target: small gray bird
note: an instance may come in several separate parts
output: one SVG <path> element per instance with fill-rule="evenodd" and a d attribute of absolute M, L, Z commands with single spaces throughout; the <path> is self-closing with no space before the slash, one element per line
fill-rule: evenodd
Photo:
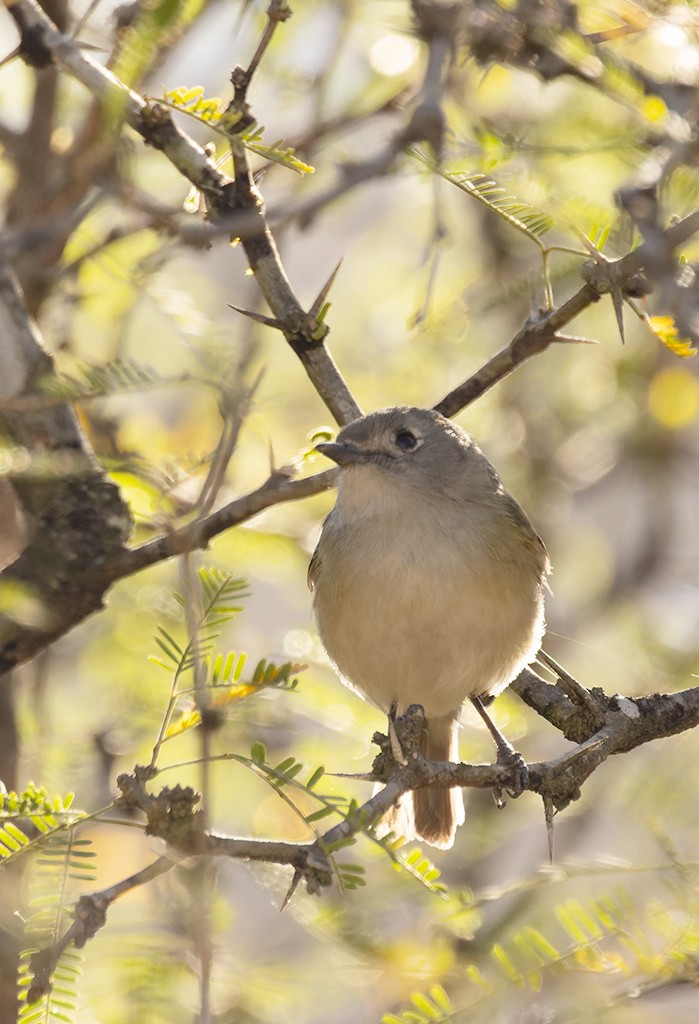
<path fill-rule="evenodd" d="M 463 700 L 497 695 L 536 657 L 544 629 L 543 594 L 550 565 L 545 547 L 516 501 L 508 494 L 487 458 L 463 429 L 432 410 L 398 406 L 364 416 L 342 429 L 335 442 L 318 444 L 317 449 L 338 464 L 341 470 L 336 503 L 326 520 L 308 570 L 318 630 L 328 654 L 346 684 L 385 712 L 401 712 L 414 703 L 423 706 L 427 722 L 421 749 L 428 760 L 458 760 L 457 721 Z M 451 848 L 456 828 L 465 821 L 461 789 L 422 788 L 404 797 L 398 827 L 407 838 L 419 837 L 439 848 Z"/>

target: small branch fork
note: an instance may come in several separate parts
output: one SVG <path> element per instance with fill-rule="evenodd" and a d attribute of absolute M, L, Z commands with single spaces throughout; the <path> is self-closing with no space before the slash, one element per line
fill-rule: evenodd
<path fill-rule="evenodd" d="M 383 782 L 383 787 L 352 814 L 310 844 L 237 838 L 205 830 L 202 811 L 196 809 L 201 797 L 190 787 L 166 787 L 153 796 L 146 788 L 158 773 L 156 769 L 137 767 L 133 774 L 123 774 L 117 781 L 121 794 L 115 805 L 146 815 L 146 833 L 163 839 L 172 851 L 129 878 L 96 893 L 82 896 L 76 905 L 74 923 L 54 945 L 38 952 L 32 961 L 35 975 L 30 998 L 37 999 L 48 989 L 52 972 L 63 950 L 71 943 L 80 948 L 105 924 L 108 909 L 118 897 L 172 869 L 181 858 L 222 856 L 240 860 L 280 864 L 293 868 L 293 879 L 286 903 L 301 881 L 309 893 L 318 895 L 334 881 L 328 851 L 376 825 L 407 790 L 429 786 L 459 786 L 499 791 L 510 789 L 521 781 L 520 766 L 476 765 L 426 761 L 417 750 L 422 709 L 413 705 L 395 723 L 406 765 L 395 762 L 389 737 L 377 733 L 374 738 L 381 749 L 366 780 Z M 555 813 L 580 797 L 584 783 L 610 755 L 625 753 L 648 742 L 682 732 L 699 724 L 699 687 L 672 694 L 635 698 L 608 696 L 600 690 L 589 691 L 557 665 L 550 657 L 541 653 L 540 658 L 558 677 L 556 684 L 548 683 L 527 669 L 511 685 L 522 699 L 576 744 L 574 749 L 550 761 L 530 763 L 522 789 L 542 796 L 549 826 Z"/>

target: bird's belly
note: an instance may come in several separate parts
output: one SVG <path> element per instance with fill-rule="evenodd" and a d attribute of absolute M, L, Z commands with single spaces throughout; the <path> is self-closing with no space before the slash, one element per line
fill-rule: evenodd
<path fill-rule="evenodd" d="M 346 683 L 385 711 L 395 702 L 402 709 L 412 703 L 422 704 L 428 717 L 453 713 L 467 697 L 500 692 L 534 656 L 540 643 L 543 624 L 541 588 L 537 580 L 500 568 L 490 573 L 486 568 L 466 574 L 442 565 L 441 571 L 426 571 L 424 565 L 402 565 L 391 568 L 385 557 L 381 559 L 381 573 L 346 579 L 341 587 L 327 580 L 328 588 L 316 605 L 318 627 L 326 649 Z"/>

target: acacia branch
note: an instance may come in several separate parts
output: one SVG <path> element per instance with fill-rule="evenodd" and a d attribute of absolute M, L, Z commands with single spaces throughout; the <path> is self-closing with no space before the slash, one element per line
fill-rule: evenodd
<path fill-rule="evenodd" d="M 117 781 L 121 794 L 117 805 L 142 812 L 146 818 L 146 832 L 164 840 L 182 856 L 216 856 L 293 867 L 292 893 L 302 879 L 309 893 L 317 895 L 332 884 L 334 875 L 327 851 L 376 826 L 404 793 L 417 788 L 436 787 L 490 788 L 499 793 L 513 783 L 512 770 L 502 766 L 426 761 L 418 751 L 419 734 L 424 716 L 421 708 L 413 706 L 395 723 L 407 763 L 403 766 L 395 762 L 388 737 L 377 734 L 374 738 L 381 750 L 367 779 L 383 782 L 382 788 L 351 814 L 311 843 L 248 839 L 211 832 L 203 828 L 203 812 L 196 809 L 200 796 L 190 787 L 166 787 L 153 796 L 146 788 L 157 773 L 157 769 L 136 767 L 134 773 L 121 775 Z M 532 707 L 560 728 L 575 721 L 580 729 L 579 708 L 594 703 L 604 723 L 580 741 L 574 749 L 550 761 L 529 763 L 522 791 L 534 792 L 559 811 L 578 798 L 585 782 L 610 755 L 627 752 L 648 742 L 694 728 L 699 724 L 699 687 L 672 694 L 659 694 L 638 698 L 607 696 L 600 690 L 583 693 L 579 683 L 567 689 L 573 700 L 557 685 L 546 683 L 527 669 L 512 685 Z M 35 955 L 32 965 L 36 973 L 33 989 L 37 998 L 49 989 L 51 969 L 70 942 L 82 947 L 106 921 L 107 909 L 117 897 L 172 868 L 174 860 L 163 856 L 144 870 L 100 892 L 81 897 L 77 905 L 75 924 L 54 944 Z"/>
<path fill-rule="evenodd" d="M 274 471 L 263 485 L 250 493 L 234 500 L 211 514 L 117 556 L 110 567 L 114 581 L 171 557 L 205 547 L 215 536 L 228 529 L 246 521 L 255 515 L 276 504 L 297 500 L 320 493 L 334 486 L 337 478 L 337 470 L 331 469 L 304 479 L 291 479 L 284 470 Z"/>
<path fill-rule="evenodd" d="M 317 325 L 305 313 L 292 291 L 265 223 L 258 196 L 251 183 L 246 187 L 222 174 L 199 146 L 176 125 L 169 110 L 156 102 L 146 100 L 119 80 L 112 72 L 95 62 L 70 39 L 56 28 L 34 0 L 16 0 L 8 9 L 21 33 L 21 51 L 26 61 L 42 66 L 54 63 L 80 82 L 112 111 L 120 111 L 125 121 L 149 144 L 160 150 L 186 179 L 201 191 L 213 220 L 226 220 L 243 210 L 250 215 L 250 227 L 239 235 L 249 249 L 248 258 L 257 264 L 262 290 L 276 318 L 283 326 L 285 336 L 306 370 L 320 396 L 340 424 L 355 418 L 361 413 L 324 344 L 327 327 L 318 336 Z"/>
<path fill-rule="evenodd" d="M 53 974 L 64 951 L 71 945 L 80 950 L 104 926 L 108 909 L 118 897 L 138 887 L 171 870 L 177 863 L 167 857 L 160 857 L 154 862 L 135 874 L 99 892 L 82 895 L 74 908 L 74 922 L 62 936 L 53 944 L 32 954 L 30 963 L 33 973 L 32 981 L 27 991 L 27 1002 L 30 1006 L 51 991 Z"/>
<path fill-rule="evenodd" d="M 578 315 L 605 295 L 617 288 L 623 294 L 627 288 L 636 284 L 639 273 L 654 268 L 652 279 L 657 280 L 663 274 L 674 275 L 674 263 L 668 264 L 667 256 L 699 231 L 699 209 L 659 233 L 659 237 L 642 245 L 615 261 L 607 261 L 601 265 L 589 262 L 584 265 L 583 272 L 588 279 L 576 293 L 552 311 L 542 310 L 528 320 L 508 345 L 493 357 L 475 373 L 451 391 L 434 406 L 435 410 L 448 417 L 453 416 L 506 377 L 525 361 L 543 352 L 555 343 L 572 343 L 559 336 L 559 332 Z M 657 265 L 659 247 L 666 255 L 660 269 Z"/>

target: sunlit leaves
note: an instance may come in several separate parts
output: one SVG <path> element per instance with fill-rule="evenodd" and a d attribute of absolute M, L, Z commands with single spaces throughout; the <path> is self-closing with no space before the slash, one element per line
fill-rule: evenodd
<path fill-rule="evenodd" d="M 657 338 L 673 353 L 684 358 L 696 355 L 697 351 L 690 340 L 680 337 L 676 323 L 672 316 L 645 316 L 645 321 Z"/>
<path fill-rule="evenodd" d="M 233 574 L 214 567 L 201 567 L 197 572 L 196 577 L 199 590 L 194 594 L 174 594 L 175 599 L 183 608 L 189 600 L 196 604 L 196 635 L 183 647 L 163 626 L 158 626 L 155 641 L 167 661 L 156 658 L 151 659 L 166 668 L 172 669 L 179 675 L 192 668 L 197 659 L 206 658 L 211 653 L 213 641 L 219 634 L 216 630 L 231 619 L 242 610 L 242 601 L 247 595 L 247 583 Z M 220 655 L 212 664 L 212 675 L 218 683 L 227 670 L 228 677 L 239 678 L 244 662 L 232 654 L 226 656 L 225 664 Z"/>
<path fill-rule="evenodd" d="M 440 985 L 433 985 L 427 993 L 415 992 L 410 996 L 411 1008 L 403 1011 L 398 1015 L 390 1013 L 382 1016 L 380 1024 L 439 1024 L 453 1019 L 454 1008 L 451 1001 L 444 988 Z"/>
<path fill-rule="evenodd" d="M 506 190 L 496 182 L 480 172 L 468 174 L 450 171 L 426 157 L 418 151 L 413 151 L 413 155 L 427 165 L 432 171 L 452 184 L 535 243 L 540 246 L 540 238 L 554 226 L 554 218 L 516 197 L 507 195 Z"/>
<path fill-rule="evenodd" d="M 302 175 L 312 173 L 314 168 L 297 157 L 293 148 L 285 146 L 282 139 L 268 145 L 263 142 L 263 128 L 255 123 L 241 131 L 236 130 L 241 118 L 240 113 L 226 108 L 218 97 L 205 98 L 203 86 L 181 87 L 167 91 L 164 96 L 162 102 L 208 125 L 215 131 L 225 137 L 234 132 L 249 151 Z"/>
<path fill-rule="evenodd" d="M 155 0 L 150 4 L 139 6 L 137 16 L 132 25 L 120 36 L 118 49 L 113 62 L 113 71 L 126 85 L 136 85 L 157 58 L 158 53 L 167 50 L 198 17 L 206 5 L 204 0 Z"/>
<path fill-rule="evenodd" d="M 52 375 L 41 379 L 40 384 L 44 393 L 59 401 L 77 401 L 106 396 L 130 391 L 151 389 L 163 380 L 153 368 L 132 360 L 116 359 L 105 366 L 94 366 L 86 363 L 82 364 L 75 375 L 66 374 Z"/>
<path fill-rule="evenodd" d="M 180 87 L 166 92 L 165 97 L 172 105 L 181 110 L 185 110 L 189 113 L 198 115 L 202 121 L 219 120 L 223 114 L 224 108 L 219 97 L 206 98 L 204 94 L 205 90 L 201 85 L 190 88 Z"/>
<path fill-rule="evenodd" d="M 39 788 L 30 783 L 23 793 L 11 792 L 0 793 L 0 866 L 18 854 L 37 849 L 44 849 L 53 834 L 83 817 L 83 812 L 70 809 L 74 797 L 72 793 L 51 798 L 44 788 Z"/>
<path fill-rule="evenodd" d="M 207 707 L 212 710 L 223 710 L 267 688 L 294 690 L 297 685 L 296 675 L 304 669 L 303 665 L 291 661 L 278 665 L 261 658 L 247 681 L 241 678 L 247 659 L 246 653 L 231 652 L 214 654 L 212 646 L 217 634 L 210 634 L 191 641 L 183 648 L 169 632 L 158 626 L 158 633 L 154 638 L 167 660 L 152 658 L 157 664 L 174 669 L 177 680 L 200 662 L 205 672 L 204 686 L 208 692 Z M 240 610 L 240 605 L 230 603 L 233 595 L 241 592 L 242 581 L 228 579 L 217 584 L 212 570 L 207 570 L 199 576 L 209 597 L 202 617 L 202 625 L 211 627 L 221 624 Z M 179 716 L 167 725 L 164 736 L 171 738 L 198 726 L 201 721 L 201 712 L 192 702 L 192 690 L 179 691 L 189 699 Z M 265 754 L 261 744 L 257 752 L 263 763 Z"/>
<path fill-rule="evenodd" d="M 242 610 L 241 600 L 248 595 L 247 582 L 220 568 L 202 566 L 197 571 L 197 578 L 202 594 L 202 607 L 199 628 L 205 630 L 219 626 L 228 621 L 236 614 Z M 177 600 L 184 605 L 186 598 L 181 595 L 176 595 Z"/>
<path fill-rule="evenodd" d="M 273 687 L 290 690 L 296 689 L 298 681 L 295 677 L 305 666 L 290 662 L 278 665 L 261 660 L 257 665 L 249 681 L 238 681 L 248 656 L 244 653 L 238 655 L 232 652 L 224 656 L 219 654 L 213 660 L 206 654 L 203 659 L 209 672 L 206 684 L 209 691 L 208 708 L 214 710 L 224 710 L 265 689 Z M 166 734 L 167 738 L 171 738 L 198 726 L 201 721 L 201 714 L 195 707 L 189 706 L 184 709 L 178 718 L 169 725 Z M 224 662 L 230 668 L 228 673 L 220 672 Z"/>
<path fill-rule="evenodd" d="M 437 880 L 442 876 L 440 871 L 423 853 L 419 847 L 413 847 L 407 852 L 402 851 L 396 855 L 396 862 L 405 870 L 433 892 L 442 895 L 446 893 L 447 887 Z"/>
<path fill-rule="evenodd" d="M 33 897 L 30 903 L 32 913 L 25 923 L 25 933 L 29 946 L 21 955 L 18 973 L 20 1008 L 18 1019 L 22 1024 L 33 1022 L 72 1021 L 77 1005 L 77 989 L 82 957 L 71 944 L 60 953 L 51 978 L 47 977 L 44 958 L 39 951 L 54 945 L 71 922 L 68 910 L 70 881 L 94 881 L 94 853 L 91 848 L 91 840 L 79 838 L 70 830 L 42 838 L 40 856 L 35 859 L 32 886 Z"/>

